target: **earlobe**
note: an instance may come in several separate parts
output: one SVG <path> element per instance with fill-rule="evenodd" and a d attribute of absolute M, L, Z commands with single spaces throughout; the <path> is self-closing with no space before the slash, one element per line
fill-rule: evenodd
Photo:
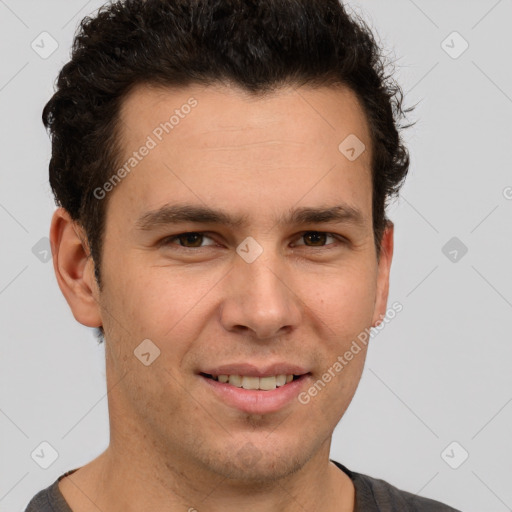
<path fill-rule="evenodd" d="M 376 327 L 382 320 L 386 314 L 387 303 L 389 291 L 389 283 L 390 269 L 392 260 L 394 244 L 394 224 L 388 220 L 382 239 L 377 281 L 376 298 L 374 311 L 374 315 L 372 321 L 372 327 Z"/>
<path fill-rule="evenodd" d="M 53 214 L 50 231 L 50 238 L 54 269 L 59 287 L 69 305 L 76 320 L 87 327 L 98 327 L 102 325 L 101 312 L 99 304 L 99 291 L 94 276 L 94 264 L 88 248 L 85 234 L 83 230 L 77 223 L 73 221 L 68 212 L 63 208 L 58 208 Z"/>

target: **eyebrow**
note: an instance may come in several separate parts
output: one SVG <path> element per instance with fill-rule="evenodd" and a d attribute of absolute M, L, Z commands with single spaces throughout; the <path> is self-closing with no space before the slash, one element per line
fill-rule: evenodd
<path fill-rule="evenodd" d="M 135 225 L 138 230 L 147 231 L 154 229 L 160 226 L 182 223 L 212 224 L 223 225 L 233 228 L 238 228 L 248 225 L 248 215 L 234 216 L 220 209 L 215 209 L 201 205 L 181 204 L 167 204 L 158 209 L 146 212 L 137 219 Z M 342 204 L 329 207 L 303 207 L 291 210 L 286 214 L 279 217 L 276 221 L 279 225 L 319 224 L 322 223 L 347 223 L 362 227 L 365 221 L 364 216 L 360 210 L 348 204 Z"/>

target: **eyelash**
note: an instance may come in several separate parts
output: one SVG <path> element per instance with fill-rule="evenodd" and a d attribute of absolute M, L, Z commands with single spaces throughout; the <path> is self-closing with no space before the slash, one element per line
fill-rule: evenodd
<path fill-rule="evenodd" d="M 329 244 L 322 246 L 308 246 L 304 244 L 301 246 L 313 249 L 317 249 L 330 250 L 339 246 L 339 244 L 344 245 L 349 242 L 342 236 L 327 232 L 310 230 L 309 231 L 305 231 L 300 234 L 299 238 L 301 238 L 308 234 L 317 234 L 330 236 L 339 242 L 336 244 Z M 169 246 L 174 245 L 172 242 L 191 234 L 199 235 L 214 240 L 204 232 L 185 232 L 179 234 L 167 237 L 163 239 L 159 242 L 159 246 Z M 176 250 L 192 251 L 196 251 L 213 247 L 213 245 L 202 247 L 185 247 L 180 245 L 176 245 Z"/>

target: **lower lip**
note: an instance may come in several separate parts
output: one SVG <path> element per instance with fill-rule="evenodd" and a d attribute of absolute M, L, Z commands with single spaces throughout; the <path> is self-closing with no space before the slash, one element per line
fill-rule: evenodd
<path fill-rule="evenodd" d="M 298 379 L 272 390 L 265 391 L 259 390 L 248 390 L 214 380 L 200 375 L 203 380 L 223 402 L 246 413 L 255 414 L 267 414 L 279 411 L 296 398 L 311 376 L 310 374 L 305 374 Z"/>

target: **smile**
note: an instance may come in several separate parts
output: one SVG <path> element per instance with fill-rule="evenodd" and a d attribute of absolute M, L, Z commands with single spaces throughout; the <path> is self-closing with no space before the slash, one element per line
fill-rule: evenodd
<path fill-rule="evenodd" d="M 260 377 L 252 376 L 230 375 L 220 375 L 216 376 L 208 374 L 201 374 L 204 376 L 216 381 L 247 390 L 260 390 L 269 391 L 285 385 L 301 377 L 299 375 L 287 374 L 283 374 L 272 376 Z"/>
<path fill-rule="evenodd" d="M 289 374 L 280 374 L 261 377 L 223 374 L 217 376 L 200 372 L 199 376 L 215 400 L 219 400 L 223 405 L 245 413 L 263 415 L 277 412 L 298 403 L 295 397 L 309 385 L 312 378 L 311 372 L 299 375 Z"/>

